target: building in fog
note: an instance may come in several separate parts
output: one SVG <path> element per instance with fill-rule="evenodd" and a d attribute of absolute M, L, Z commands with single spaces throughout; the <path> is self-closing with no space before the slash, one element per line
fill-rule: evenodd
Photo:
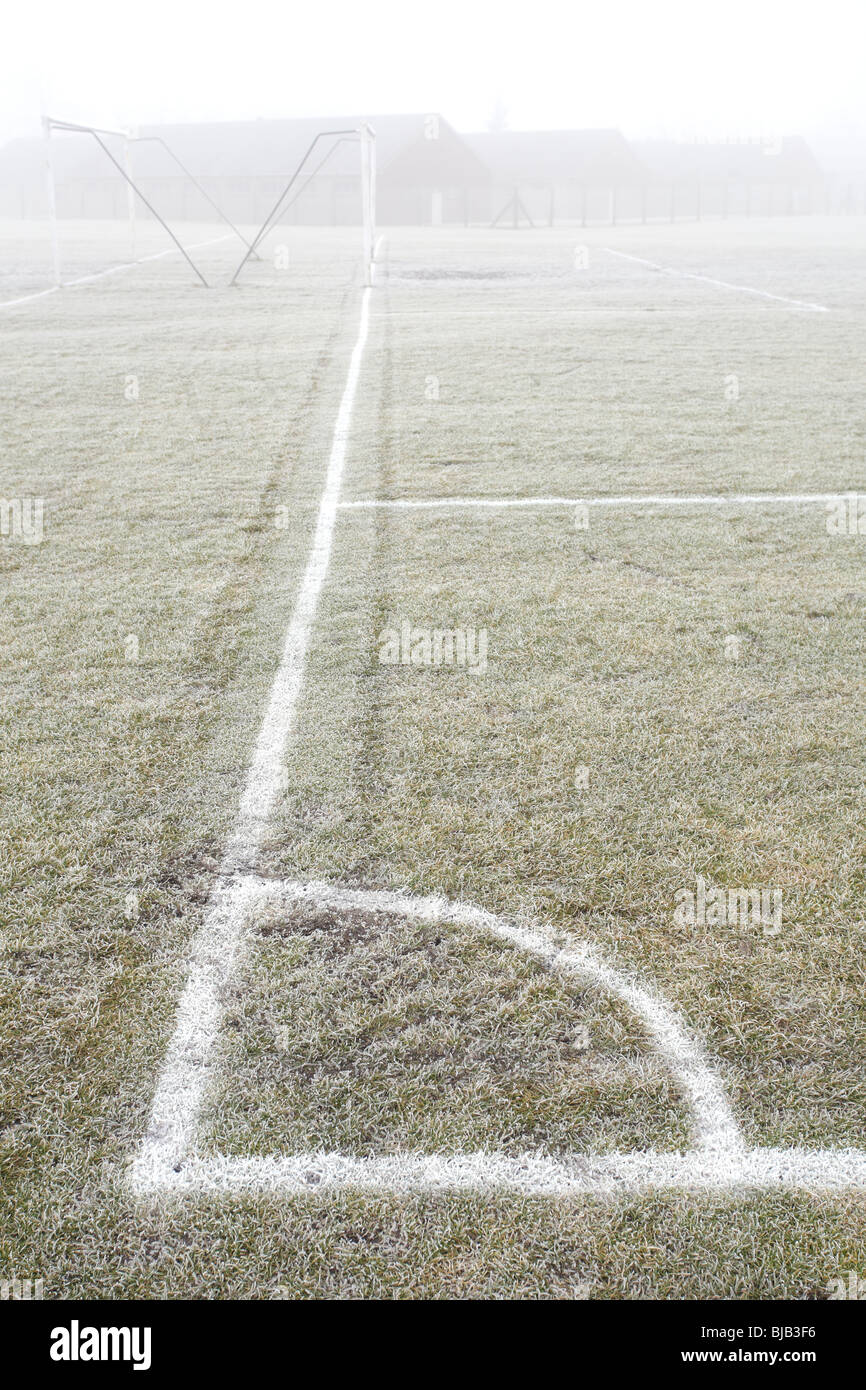
<path fill-rule="evenodd" d="M 717 142 L 686 142 L 664 141 L 634 142 L 633 148 L 647 170 L 646 213 L 648 219 L 694 219 L 705 217 L 792 215 L 825 211 L 825 175 L 805 140 L 797 135 L 776 140 Z"/>
<path fill-rule="evenodd" d="M 507 130 L 466 135 L 465 140 L 489 172 L 488 190 L 473 203 L 477 220 L 495 221 L 507 225 L 603 222 L 635 217 L 640 211 L 640 190 L 648 176 L 620 131 L 610 130 L 520 132 Z"/>
<path fill-rule="evenodd" d="M 439 114 L 369 116 L 377 137 L 377 219 L 381 225 L 555 225 L 856 211 L 864 195 L 863 177 L 849 173 L 829 181 L 805 141 L 798 136 L 767 143 L 632 142 L 616 130 L 506 131 L 460 134 Z M 178 159 L 232 221 L 249 226 L 263 222 L 319 132 L 355 131 L 361 118 L 354 116 L 238 122 L 206 122 L 144 128 L 129 149 L 132 173 L 143 194 L 168 221 L 214 220 L 214 209 L 179 165 Z M 311 225 L 354 225 L 360 221 L 359 149 L 355 138 L 330 135 L 319 140 L 300 172 L 281 221 Z M 127 216 L 127 188 L 116 166 L 90 135 L 57 132 L 52 139 L 60 217 L 99 219 Z M 47 209 L 43 141 L 15 140 L 0 150 L 0 216 L 45 217 Z M 123 139 L 107 137 L 106 144 L 118 161 L 124 162 Z"/>
<path fill-rule="evenodd" d="M 816 157 L 823 171 L 826 185 L 826 205 L 829 212 L 847 214 L 866 214 L 866 137 L 852 131 L 818 136 L 812 142 Z"/>
<path fill-rule="evenodd" d="M 359 116 L 207 123 L 144 127 L 130 149 L 131 174 L 144 195 L 167 220 L 211 220 L 214 211 L 171 156 L 173 152 L 231 220 L 256 225 L 263 221 L 320 132 L 354 131 Z M 367 117 L 376 133 L 378 219 L 384 224 L 422 224 L 466 219 L 468 191 L 485 185 L 488 173 L 470 148 L 443 117 L 433 114 Z M 359 152 L 357 138 L 322 137 L 303 166 L 283 221 L 316 225 L 356 224 L 360 219 Z M 127 209 L 126 184 L 92 136 L 58 132 L 52 138 L 59 216 L 83 218 L 124 217 Z M 0 212 L 5 215 L 45 216 L 44 148 L 40 140 L 17 140 L 0 152 Z M 123 162 L 123 140 L 105 140 L 114 155 Z"/>

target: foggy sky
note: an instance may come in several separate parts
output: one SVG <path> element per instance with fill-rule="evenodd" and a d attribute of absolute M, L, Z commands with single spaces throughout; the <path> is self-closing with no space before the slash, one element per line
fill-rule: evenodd
<path fill-rule="evenodd" d="M 866 132 L 863 68 L 866 51 L 866 0 L 824 0 L 818 7 L 793 0 L 595 0 L 538 0 L 520 5 L 479 0 L 375 0 L 239 4 L 212 0 L 156 0 L 131 6 L 116 0 L 47 0 L 32 6 L 13 0 L 16 9 L 4 18 L 3 80 L 0 84 L 0 140 L 37 131 L 41 108 L 56 117 L 122 126 L 167 121 L 438 110 L 460 129 L 485 129 L 498 100 L 512 129 L 616 126 L 629 137 L 745 138 L 832 129 Z"/>

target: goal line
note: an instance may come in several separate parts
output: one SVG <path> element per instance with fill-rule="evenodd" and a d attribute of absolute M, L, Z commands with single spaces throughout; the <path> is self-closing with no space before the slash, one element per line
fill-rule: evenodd
<path fill-rule="evenodd" d="M 340 501 L 339 508 L 345 510 L 386 509 L 427 510 L 446 508 L 467 509 L 547 508 L 662 506 L 792 505 L 836 502 L 841 498 L 856 495 L 852 490 L 843 488 L 831 493 L 775 494 L 715 494 L 693 495 L 660 494 L 584 497 L 562 497 L 496 498 L 455 496 L 432 499 L 414 499 L 410 498 L 382 499 L 371 498 Z"/>

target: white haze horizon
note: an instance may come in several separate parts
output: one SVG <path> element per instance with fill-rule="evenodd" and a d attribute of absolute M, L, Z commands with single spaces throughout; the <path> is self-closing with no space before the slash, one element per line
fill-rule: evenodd
<path fill-rule="evenodd" d="M 83 0 L 75 7 L 49 0 L 44 5 L 7 16 L 7 68 L 0 93 L 0 141 L 38 133 L 40 114 L 125 128 L 145 124 L 436 111 L 462 131 L 487 129 L 497 109 L 510 129 L 619 128 L 629 139 L 746 140 L 793 134 L 866 135 L 866 107 L 861 72 L 866 43 L 866 9 L 861 0 L 825 0 L 818 23 L 811 7 L 772 0 L 728 0 L 724 6 L 698 6 L 694 0 L 615 0 L 603 10 L 538 0 L 528 12 L 483 0 L 440 0 L 430 9 L 389 0 L 371 7 L 342 1 L 303 10 L 269 0 L 249 11 L 229 7 L 219 12 L 198 0 L 179 7 L 160 0 L 132 12 L 100 0 Z"/>

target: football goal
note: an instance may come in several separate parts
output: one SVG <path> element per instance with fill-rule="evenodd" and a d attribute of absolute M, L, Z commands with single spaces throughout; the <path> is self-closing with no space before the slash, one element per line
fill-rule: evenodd
<path fill-rule="evenodd" d="M 42 120 L 45 149 L 46 189 L 51 240 L 54 282 L 59 289 L 63 284 L 55 170 L 52 139 L 55 132 L 84 135 L 92 138 L 125 182 L 127 190 L 127 210 L 133 261 L 135 258 L 135 211 L 137 198 L 162 227 L 203 285 L 208 288 L 208 282 L 170 225 L 134 181 L 131 172 L 131 149 L 137 139 L 129 132 L 64 121 L 44 115 Z M 213 200 L 197 185 L 214 208 Z M 221 220 L 228 221 L 220 212 Z"/>
<path fill-rule="evenodd" d="M 376 156 L 375 133 L 367 123 L 362 123 L 358 128 L 318 132 L 314 136 L 234 272 L 229 284 L 234 285 L 248 261 L 253 258 L 262 242 L 312 183 L 340 146 L 349 143 L 358 144 L 360 152 L 360 174 L 363 274 L 365 287 L 373 284 L 375 253 L 375 222 Z M 322 153 L 320 142 L 329 142 Z"/>
<path fill-rule="evenodd" d="M 244 248 L 244 253 L 228 284 L 234 285 L 248 261 L 260 259 L 259 246 L 310 186 L 341 145 L 350 144 L 359 147 L 360 201 L 362 229 L 363 276 L 365 285 L 372 285 L 375 253 L 375 212 L 376 156 L 375 132 L 366 122 L 355 128 L 316 132 L 255 236 L 250 241 L 223 211 L 219 204 L 161 136 L 99 127 L 43 116 L 47 200 L 55 287 L 61 288 L 64 283 L 61 253 L 53 137 L 58 132 L 90 137 L 99 147 L 126 185 L 131 262 L 136 265 L 136 203 L 137 199 L 163 229 L 203 286 L 211 286 L 168 220 L 134 179 L 133 154 L 136 147 L 149 143 L 160 146 Z"/>

